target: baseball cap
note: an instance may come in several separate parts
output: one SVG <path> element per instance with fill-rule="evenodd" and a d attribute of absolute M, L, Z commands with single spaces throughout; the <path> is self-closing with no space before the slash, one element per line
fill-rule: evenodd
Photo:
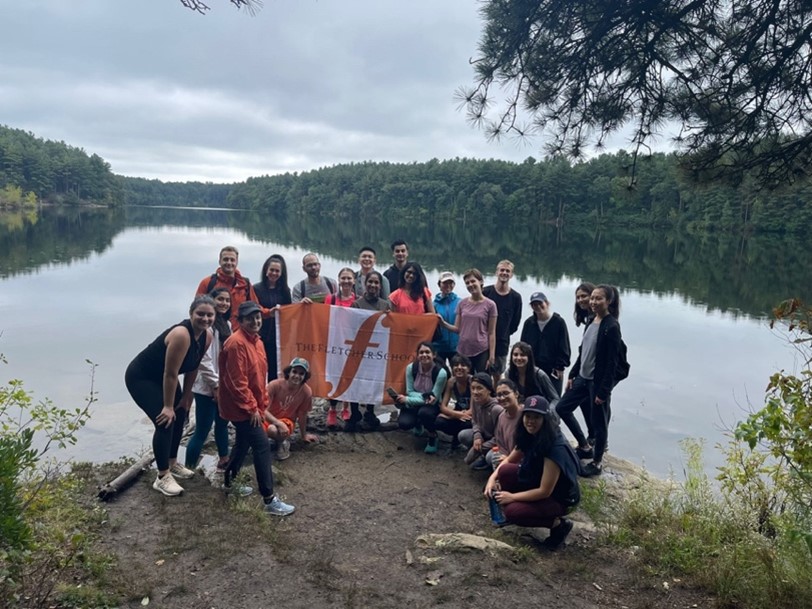
<path fill-rule="evenodd" d="M 550 413 L 550 405 L 545 397 L 538 395 L 534 395 L 529 397 L 525 400 L 523 412 L 532 412 L 544 415 Z"/>
<path fill-rule="evenodd" d="M 309 372 L 309 363 L 306 359 L 299 357 L 294 357 L 287 368 L 291 369 L 295 367 L 299 367 L 304 368 L 305 372 Z"/>
<path fill-rule="evenodd" d="M 531 304 L 535 302 L 548 302 L 548 298 L 546 296 L 543 292 L 533 292 L 530 298 L 530 302 Z"/>
<path fill-rule="evenodd" d="M 238 317 L 240 318 L 245 317 L 251 315 L 256 312 L 261 312 L 261 308 L 256 302 L 250 301 L 245 301 L 239 305 L 238 310 Z"/>

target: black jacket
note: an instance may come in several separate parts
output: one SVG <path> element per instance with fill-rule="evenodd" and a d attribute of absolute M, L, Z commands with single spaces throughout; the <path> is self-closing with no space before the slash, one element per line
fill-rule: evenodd
<path fill-rule="evenodd" d="M 571 351 L 566 322 L 557 313 L 553 313 L 550 319 L 545 326 L 543 332 L 539 331 L 535 315 L 531 315 L 524 323 L 520 339 L 531 346 L 536 365 L 549 375 L 556 369 L 565 369 L 570 363 Z"/>
<path fill-rule="evenodd" d="M 621 334 L 619 322 L 612 315 L 608 315 L 601 320 L 598 332 L 595 357 L 595 367 L 593 378 L 596 396 L 605 401 L 610 394 L 615 384 L 615 376 L 619 355 L 621 339 Z M 574 378 L 578 375 L 580 368 L 580 346 L 579 355 L 569 374 L 569 378 Z"/>

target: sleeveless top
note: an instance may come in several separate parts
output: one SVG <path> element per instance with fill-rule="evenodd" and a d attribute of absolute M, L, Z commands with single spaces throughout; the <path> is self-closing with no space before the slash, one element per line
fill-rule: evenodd
<path fill-rule="evenodd" d="M 470 381 L 469 379 L 468 387 L 463 393 L 459 393 L 456 382 L 452 383 L 452 394 L 455 399 L 454 411 L 463 411 L 469 409 L 470 405 L 470 399 L 471 395 L 470 390 Z"/>
<path fill-rule="evenodd" d="M 151 343 L 134 358 L 131 365 L 139 370 L 143 376 L 158 382 L 162 380 L 165 366 L 167 346 L 163 342 L 170 331 L 179 326 L 186 328 L 190 337 L 190 344 L 179 369 L 178 374 L 183 374 L 197 369 L 205 353 L 206 347 L 206 332 L 202 333 L 199 339 L 195 340 L 190 321 L 187 319 L 166 329 Z"/>

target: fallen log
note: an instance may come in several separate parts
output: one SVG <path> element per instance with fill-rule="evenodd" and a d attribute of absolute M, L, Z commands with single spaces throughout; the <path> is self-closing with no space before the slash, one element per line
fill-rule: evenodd
<path fill-rule="evenodd" d="M 154 459 L 154 455 L 151 449 L 146 454 L 139 459 L 116 478 L 101 487 L 97 495 L 98 499 L 105 501 L 112 499 L 117 493 L 125 489 L 136 480 L 143 471 L 150 466 Z M 188 439 L 194 431 L 195 425 L 195 421 L 192 417 L 189 422 L 182 437 L 181 442 Z"/>
<path fill-rule="evenodd" d="M 155 459 L 151 450 L 144 456 L 113 480 L 102 486 L 97 495 L 100 500 L 107 501 L 116 495 L 119 491 L 123 490 L 133 482 L 140 474 L 145 469 L 150 466 Z"/>

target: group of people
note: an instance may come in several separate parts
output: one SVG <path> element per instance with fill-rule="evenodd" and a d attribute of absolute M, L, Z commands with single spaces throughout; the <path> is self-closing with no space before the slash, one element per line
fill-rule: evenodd
<path fill-rule="evenodd" d="M 469 297 L 455 295 L 455 277 L 450 271 L 440 273 L 437 293 L 433 297 L 421 266 L 409 259 L 408 243 L 400 239 L 392 244 L 393 263 L 383 274 L 375 269 L 376 251 L 368 246 L 358 250 L 359 271 L 342 267 L 336 280 L 322 276 L 318 255 L 309 252 L 301 261 L 305 277 L 290 287 L 285 259 L 276 253 L 263 263 L 261 281 L 253 285 L 237 269 L 239 253 L 233 246 L 221 249 L 217 272 L 201 280 L 187 320 L 165 330 L 130 363 L 125 378 L 129 392 L 154 423 L 153 449 L 159 474 L 152 487 L 170 497 L 184 492 L 176 480 L 193 477 L 203 444 L 213 425 L 219 468 L 226 491 L 250 492 L 234 483 L 249 448 L 253 451 L 257 484 L 268 514 L 285 516 L 295 510 L 275 493 L 271 465 L 273 445 L 278 459 L 288 458 L 291 437 L 296 431 L 303 442 L 319 441 L 307 431 L 307 417 L 312 405 L 309 361 L 297 356 L 278 374 L 274 311 L 296 302 L 437 316 L 438 328 L 432 340 L 419 343 L 414 360 L 405 370 L 405 393 L 388 390 L 398 412 L 398 428 L 426 437 L 425 453 L 438 452 L 438 431 L 451 439 L 451 448 L 466 448 L 465 461 L 474 470 L 492 470 L 484 492 L 501 505 L 508 523 L 550 528 L 549 546 L 556 547 L 564 541 L 573 525 L 565 516 L 579 501 L 578 475 L 600 475 L 607 443 L 611 396 L 620 349 L 619 294 L 613 286 L 584 283 L 576 288 L 575 323 L 585 329 L 578 356 L 564 384 L 571 353 L 566 324 L 542 291 L 530 295 L 531 316 L 524 321 L 519 342 L 509 345 L 521 322 L 522 297 L 509 286 L 515 266 L 507 259 L 497 263 L 495 284 L 486 287 L 481 271 L 471 268 L 462 275 Z M 374 404 L 344 404 L 341 413 L 345 429 L 355 431 L 362 420 L 373 430 L 379 426 Z M 180 440 L 192 397 L 196 405 L 196 428 L 188 443 L 184 465 L 177 461 Z M 567 425 L 578 443 L 575 452 L 560 431 L 559 419 Z M 337 402 L 331 402 L 327 415 L 328 427 L 338 426 Z M 585 435 L 573 413 L 580 407 L 588 430 Z M 235 443 L 229 450 L 228 423 L 235 428 Z"/>

